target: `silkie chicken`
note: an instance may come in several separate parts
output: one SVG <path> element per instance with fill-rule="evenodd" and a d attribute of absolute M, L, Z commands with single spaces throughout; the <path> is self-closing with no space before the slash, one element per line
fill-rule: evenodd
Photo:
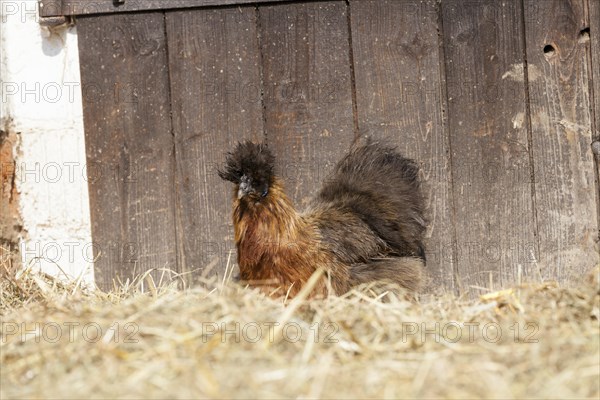
<path fill-rule="evenodd" d="M 354 147 L 339 163 L 305 210 L 298 212 L 286 194 L 281 180 L 275 175 L 273 155 L 267 146 L 246 141 L 238 144 L 234 151 L 227 154 L 225 165 L 218 172 L 220 177 L 235 184 L 233 196 L 233 221 L 240 280 L 271 294 L 295 296 L 320 267 L 325 272 L 311 291 L 311 296 L 346 293 L 352 286 L 378 281 L 385 281 L 398 284 L 414 294 L 421 288 L 425 274 L 425 259 L 423 240 L 426 224 L 424 205 L 416 163 L 400 155 L 394 148 L 369 140 L 366 144 Z"/>

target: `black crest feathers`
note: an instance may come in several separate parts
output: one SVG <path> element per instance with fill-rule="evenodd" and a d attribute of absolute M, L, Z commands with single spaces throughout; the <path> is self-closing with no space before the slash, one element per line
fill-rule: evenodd
<path fill-rule="evenodd" d="M 217 171 L 222 179 L 238 184 L 244 175 L 252 179 L 252 181 L 258 184 L 265 184 L 269 185 L 272 183 L 274 171 L 274 156 L 265 144 L 256 144 L 249 141 L 240 142 L 232 152 L 228 152 L 226 158 L 225 165 Z"/>

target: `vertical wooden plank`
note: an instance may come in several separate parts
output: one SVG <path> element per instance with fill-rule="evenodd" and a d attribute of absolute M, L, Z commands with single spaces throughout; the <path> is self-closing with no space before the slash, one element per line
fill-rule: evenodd
<path fill-rule="evenodd" d="M 532 207 L 532 190 L 529 178 L 530 168 L 526 115 L 526 100 L 524 83 L 522 9 L 520 1 L 498 2 L 494 0 L 467 2 L 453 0 L 442 2 L 443 35 L 447 84 L 448 110 L 456 221 L 458 274 L 465 288 L 468 284 L 486 287 L 504 285 L 515 282 L 519 265 L 525 274 L 533 274 L 536 269 L 535 217 Z"/>
<path fill-rule="evenodd" d="M 202 269 L 213 262 L 218 262 L 214 272 L 220 273 L 224 270 L 231 252 L 231 266 L 236 261 L 231 218 L 231 184 L 223 181 L 217 176 L 217 169 L 224 161 L 225 152 L 231 150 L 238 140 L 246 138 L 261 141 L 263 137 L 263 125 L 258 38 L 256 28 L 256 12 L 253 6 L 212 10 L 201 10 L 170 12 L 166 15 L 172 94 L 173 124 L 176 143 L 178 206 L 178 222 L 181 247 L 180 251 L 182 268 L 189 271 Z"/>
<path fill-rule="evenodd" d="M 84 106 L 84 116 L 94 250 L 96 279 L 100 287 L 110 287 L 114 278 L 126 279 L 154 268 L 176 269 L 174 201 L 173 192 L 174 171 L 166 47 L 162 13 L 139 13 L 141 14 L 102 16 L 78 19 L 78 31 Z"/>
<path fill-rule="evenodd" d="M 430 0 L 425 2 L 399 1 L 351 1 L 351 21 L 359 130 L 377 138 L 383 138 L 397 145 L 403 153 L 419 162 L 422 169 L 430 217 L 427 252 L 427 269 L 433 280 L 432 287 L 443 285 L 448 288 L 453 287 L 453 244 L 455 240 L 452 221 L 451 181 L 447 137 L 444 131 L 443 112 L 445 101 L 440 63 L 443 59 L 438 42 L 438 16 L 436 0 Z"/>
<path fill-rule="evenodd" d="M 265 113 L 265 130 L 269 145 L 273 148 L 277 158 L 277 167 L 285 182 L 288 193 L 298 208 L 304 205 L 319 188 L 333 166 L 349 148 L 354 137 L 351 74 L 349 55 L 348 23 L 345 2 L 320 2 L 260 7 L 260 35 L 263 64 L 263 82 Z"/>
<path fill-rule="evenodd" d="M 589 27 L 583 0 L 547 0 L 540 7 L 535 0 L 525 0 L 525 12 L 529 91 L 531 102 L 531 119 L 532 139 L 535 169 L 535 186 L 537 201 L 542 276 L 546 278 L 564 280 L 576 274 L 580 274 L 596 265 L 599 260 L 597 239 L 598 235 L 597 200 L 593 157 L 590 144 L 592 140 L 592 119 L 589 87 L 592 73 L 589 69 L 589 40 L 581 36 L 582 29 Z"/>
<path fill-rule="evenodd" d="M 591 104 L 592 108 L 592 112 L 595 117 L 595 128 L 592 134 L 593 144 L 595 151 L 596 179 L 597 206 L 598 224 L 600 228 L 600 0 L 589 0 L 589 22 L 590 20 L 589 32 L 591 48 L 591 58 L 590 62 L 593 82 L 592 91 L 593 102 Z M 585 42 L 585 31 L 581 37 Z M 600 229 L 597 236 L 600 241 Z"/>

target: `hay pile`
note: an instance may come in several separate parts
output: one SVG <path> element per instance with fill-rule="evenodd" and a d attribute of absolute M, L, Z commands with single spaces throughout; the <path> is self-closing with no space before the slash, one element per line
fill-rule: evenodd
<path fill-rule="evenodd" d="M 141 280 L 116 293 L 87 292 L 76 284 L 67 285 L 30 271 L 14 276 L 5 271 L 0 294 L 1 335 L 0 350 L 0 398 L 7 398 L 317 398 L 407 398 L 414 397 L 475 398 L 599 398 L 600 356 L 598 280 L 576 288 L 562 288 L 548 282 L 494 293 L 474 302 L 448 295 L 432 297 L 415 304 L 405 301 L 391 293 L 380 295 L 366 287 L 344 296 L 308 302 L 272 300 L 255 291 L 219 283 L 180 291 L 172 286 L 140 292 Z"/>

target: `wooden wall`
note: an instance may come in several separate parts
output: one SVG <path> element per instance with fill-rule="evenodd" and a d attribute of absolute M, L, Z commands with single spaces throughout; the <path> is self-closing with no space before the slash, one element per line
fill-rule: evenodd
<path fill-rule="evenodd" d="M 466 1 L 352 0 L 346 1 L 269 2 L 218 7 L 111 13 L 122 10 L 106 4 L 105 14 L 77 16 L 80 50 L 93 229 L 96 253 L 96 276 L 99 284 L 107 288 L 117 276 L 123 279 L 154 268 L 199 274 L 210 264 L 213 273 L 222 273 L 228 261 L 235 262 L 230 215 L 231 186 L 215 175 L 225 153 L 240 139 L 265 140 L 277 155 L 277 166 L 297 207 L 302 207 L 355 139 L 365 134 L 390 141 L 421 164 L 431 221 L 428 237 L 428 269 L 435 285 L 458 291 L 510 284 L 521 274 L 527 277 L 566 280 L 599 264 L 598 163 L 591 150 L 600 125 L 600 0 L 484 0 Z M 172 8 L 191 6 L 183 0 Z"/>

